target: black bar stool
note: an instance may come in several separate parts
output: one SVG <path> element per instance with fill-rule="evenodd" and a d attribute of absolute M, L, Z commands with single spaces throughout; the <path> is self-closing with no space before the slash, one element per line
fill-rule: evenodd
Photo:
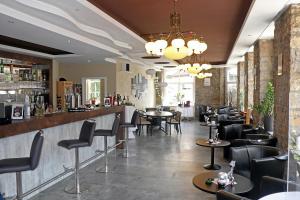
<path fill-rule="evenodd" d="M 99 129 L 95 130 L 94 136 L 103 136 L 104 138 L 104 143 L 105 161 L 105 166 L 103 171 L 102 168 L 100 168 L 96 169 L 97 172 L 101 172 L 106 173 L 108 172 L 108 146 L 107 137 L 111 137 L 115 136 L 118 132 L 120 121 L 120 117 L 118 116 L 117 115 L 113 123 L 112 129 L 110 130 L 103 129 Z"/>
<path fill-rule="evenodd" d="M 132 116 L 131 121 L 132 122 L 128 123 L 120 124 L 121 129 L 122 128 L 126 128 L 126 131 L 124 141 L 125 146 L 124 149 L 124 157 L 128 157 L 128 137 L 129 131 L 128 129 L 132 127 L 136 127 L 137 123 L 137 119 L 139 115 L 139 114 L 138 110 L 135 110 Z"/>
<path fill-rule="evenodd" d="M 60 146 L 65 148 L 69 150 L 71 149 L 75 149 L 75 167 L 74 171 L 75 177 L 75 188 L 71 188 L 69 191 L 66 187 L 65 191 L 68 193 L 75 194 L 80 194 L 79 174 L 79 169 L 80 165 L 79 160 L 79 148 L 84 147 L 88 147 L 92 145 L 93 138 L 96 125 L 97 124 L 93 121 L 84 121 L 83 125 L 82 125 L 79 137 L 79 139 L 63 140 L 59 142 L 58 141 L 58 146 Z"/>
<path fill-rule="evenodd" d="M 21 200 L 23 195 L 22 186 L 22 176 L 21 172 L 24 171 L 32 171 L 37 168 L 40 158 L 44 139 L 42 130 L 40 130 L 35 136 L 33 140 L 30 152 L 30 157 L 17 158 L 13 158 L 0 160 L 0 174 L 16 172 L 16 184 L 17 194 L 16 198 L 17 200 Z"/>

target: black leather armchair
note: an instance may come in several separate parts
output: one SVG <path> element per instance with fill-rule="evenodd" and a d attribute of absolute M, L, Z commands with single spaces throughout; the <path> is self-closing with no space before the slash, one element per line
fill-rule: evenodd
<path fill-rule="evenodd" d="M 248 145 L 258 145 L 271 146 L 275 147 L 277 143 L 277 138 L 272 136 L 269 134 L 247 134 L 250 133 L 254 133 L 247 130 L 251 130 L 251 125 L 233 124 L 231 125 L 224 126 L 224 131 L 223 129 L 224 134 L 224 138 L 222 139 L 230 141 L 231 145 L 227 147 L 224 148 L 224 158 L 228 159 L 229 157 L 229 153 L 230 147 L 238 147 Z"/>
<path fill-rule="evenodd" d="M 226 120 L 222 120 L 218 121 L 219 125 L 218 128 L 219 138 L 221 139 L 225 139 L 224 128 L 225 126 L 235 124 L 243 124 L 244 122 L 244 120 L 240 119 L 228 120 L 230 119 L 224 119 Z"/>
<path fill-rule="evenodd" d="M 260 192 L 260 198 L 274 193 L 282 192 L 286 192 L 287 190 L 287 186 L 289 186 L 289 191 L 295 191 L 299 190 L 300 186 L 294 182 L 289 181 L 289 182 L 285 180 L 273 177 L 267 176 L 263 176 L 265 177 L 262 177 Z"/>
<path fill-rule="evenodd" d="M 280 178 L 282 179 L 284 175 L 284 171 L 287 159 L 287 155 L 279 156 L 279 149 L 274 147 L 257 145 L 250 145 L 252 146 L 234 147 L 231 148 L 231 156 L 232 160 L 236 161 L 235 173 L 242 175 L 251 179 L 254 185 L 254 187 L 251 192 L 252 196 L 257 197 L 258 195 L 260 183 L 263 176 L 271 176 L 276 178 Z"/>

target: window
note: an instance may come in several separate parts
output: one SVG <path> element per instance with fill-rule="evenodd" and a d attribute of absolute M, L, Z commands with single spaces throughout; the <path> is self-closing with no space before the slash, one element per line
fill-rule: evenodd
<path fill-rule="evenodd" d="M 106 93 L 106 78 L 104 77 L 93 77 L 91 78 L 82 78 L 83 92 L 83 102 L 86 104 L 90 104 L 92 100 L 95 100 L 95 104 L 99 104 L 103 103 L 104 98 Z"/>
<path fill-rule="evenodd" d="M 93 79 L 95 80 L 88 79 L 87 81 L 86 79 L 87 91 L 87 99 L 96 99 L 96 104 L 100 103 L 100 89 L 101 81 L 98 79 Z"/>
<path fill-rule="evenodd" d="M 189 76 L 189 75 L 182 72 L 178 72 L 177 68 L 176 70 L 168 70 L 164 71 L 164 80 L 168 85 L 164 90 L 163 105 L 170 106 L 178 106 L 179 103 L 183 103 L 187 101 L 190 101 L 192 106 L 194 103 L 194 77 Z"/>
<path fill-rule="evenodd" d="M 236 67 L 234 68 L 229 68 L 227 71 L 227 103 L 228 105 L 237 106 L 236 103 L 237 105 L 237 69 Z"/>

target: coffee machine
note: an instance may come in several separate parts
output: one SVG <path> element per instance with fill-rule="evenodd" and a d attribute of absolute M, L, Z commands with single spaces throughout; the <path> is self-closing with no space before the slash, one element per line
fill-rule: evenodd
<path fill-rule="evenodd" d="M 6 124 L 10 124 L 11 122 L 11 118 L 12 106 L 6 103 L 2 102 L 0 104 L 0 125 Z"/>

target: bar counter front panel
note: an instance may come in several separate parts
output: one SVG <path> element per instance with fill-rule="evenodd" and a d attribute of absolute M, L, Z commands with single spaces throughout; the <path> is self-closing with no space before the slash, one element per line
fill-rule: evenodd
<path fill-rule="evenodd" d="M 22 172 L 23 192 L 25 192 L 31 189 L 64 172 L 64 166 L 72 168 L 74 167 L 74 150 L 67 150 L 56 145 L 60 140 L 69 139 L 77 139 L 79 136 L 80 130 L 84 120 L 89 119 L 94 119 L 96 122 L 96 129 L 111 129 L 116 113 L 121 113 L 121 120 L 124 120 L 125 111 L 124 106 L 117 106 L 119 107 L 105 108 L 101 108 L 97 110 L 78 113 L 64 113 L 54 114 L 50 116 L 46 116 L 41 118 L 34 118 L 11 124 L 0 126 L 0 155 L 0 159 L 20 157 L 28 157 L 30 153 L 30 149 L 34 136 L 40 128 L 44 131 L 44 143 L 41 157 L 38 168 L 33 171 Z M 15 173 L 8 174 L 0 174 L 0 192 L 5 193 L 6 196 L 14 196 L 16 193 Z M 96 150 L 104 151 L 103 137 L 95 137 L 91 147 L 81 148 L 79 149 L 80 162 L 84 161 L 94 156 Z M 118 140 L 123 137 L 123 130 L 119 130 L 118 139 L 109 136 L 108 141 L 109 146 L 112 146 Z"/>

